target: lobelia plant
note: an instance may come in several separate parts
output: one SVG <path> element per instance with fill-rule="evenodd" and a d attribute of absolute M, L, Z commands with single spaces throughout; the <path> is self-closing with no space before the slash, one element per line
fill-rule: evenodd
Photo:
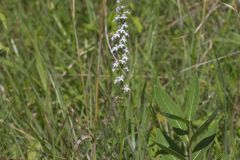
<path fill-rule="evenodd" d="M 163 89 L 161 86 L 155 86 L 154 91 L 156 100 L 160 107 L 160 114 L 166 118 L 168 122 L 172 129 L 172 131 L 167 133 L 164 129 L 157 130 L 158 139 L 151 139 L 151 146 L 157 146 L 161 149 L 155 154 L 161 155 L 161 159 L 174 160 L 178 159 L 183 160 L 198 160 L 202 159 L 204 155 L 208 150 L 214 139 L 216 135 L 217 129 L 217 121 L 213 121 L 217 115 L 218 109 L 215 110 L 202 125 L 198 126 L 195 125 L 195 117 L 197 109 L 199 98 L 199 88 L 198 79 L 196 75 L 191 82 L 186 98 L 185 109 L 184 113 L 181 109 L 170 97 Z"/>
<path fill-rule="evenodd" d="M 117 24 L 117 31 L 112 35 L 111 39 L 113 46 L 114 47 L 110 47 L 111 53 L 114 59 L 114 61 L 112 65 L 112 71 L 114 72 L 115 76 L 114 84 L 115 84 L 120 87 L 123 92 L 127 94 L 130 90 L 129 86 L 126 82 L 128 73 L 129 73 L 128 62 L 129 56 L 129 50 L 127 44 L 129 36 L 128 31 L 128 26 L 127 22 L 128 16 L 130 13 L 126 6 L 126 2 L 123 0 L 117 0 L 116 3 L 117 3 L 116 10 L 116 15 L 114 19 L 114 20 Z"/>

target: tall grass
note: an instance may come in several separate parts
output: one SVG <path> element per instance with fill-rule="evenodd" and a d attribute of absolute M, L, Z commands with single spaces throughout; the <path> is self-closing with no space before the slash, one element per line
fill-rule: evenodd
<path fill-rule="evenodd" d="M 112 59 L 106 40 L 105 25 L 107 25 L 108 34 L 112 36 L 115 26 L 112 21 L 114 17 L 115 2 L 103 0 L 73 0 L 65 1 L 55 0 L 33 1 L 21 0 L 0 0 L 0 159 L 26 159 L 30 160 L 41 159 L 92 159 L 134 159 L 138 160 L 153 159 L 159 159 L 159 149 L 148 144 L 150 139 L 157 139 L 159 128 L 163 127 L 171 133 L 166 120 L 160 113 L 160 109 L 154 98 L 153 89 L 155 85 L 160 83 L 177 104 L 184 106 L 185 94 L 193 74 L 198 73 L 199 79 L 199 102 L 196 116 L 197 124 L 202 124 L 215 108 L 219 108 L 217 135 L 209 152 L 205 155 L 205 159 L 227 159 L 236 160 L 240 158 L 240 129 L 239 113 L 240 101 L 240 76 L 239 71 L 240 65 L 239 48 L 240 42 L 239 27 L 239 12 L 235 4 L 235 0 L 226 1 L 222 0 L 194 0 L 190 1 L 184 0 L 157 0 L 132 0 L 128 2 L 132 13 L 129 19 L 129 32 L 131 36 L 129 41 L 131 69 L 131 98 L 125 101 L 122 107 L 116 107 L 112 94 L 114 89 L 114 76 L 111 71 Z"/>

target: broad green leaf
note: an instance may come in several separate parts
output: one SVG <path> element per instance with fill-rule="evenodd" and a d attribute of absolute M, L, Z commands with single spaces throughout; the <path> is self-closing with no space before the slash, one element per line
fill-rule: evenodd
<path fill-rule="evenodd" d="M 187 130 L 183 130 L 183 129 L 173 127 L 173 131 L 178 135 L 183 136 L 184 135 L 188 135 L 189 132 Z"/>
<path fill-rule="evenodd" d="M 209 146 L 213 141 L 216 135 L 217 134 L 214 134 L 210 136 L 203 139 L 194 147 L 193 152 L 196 152 L 205 148 Z"/>
<path fill-rule="evenodd" d="M 172 149 L 165 146 L 155 141 L 156 144 L 162 149 L 166 152 L 180 159 L 181 160 L 185 160 L 185 159 L 184 155 L 180 154 Z"/>
<path fill-rule="evenodd" d="M 172 138 L 168 136 L 166 132 L 162 130 L 163 135 L 167 142 L 168 142 L 169 146 L 169 148 L 173 149 L 175 151 L 180 154 L 184 156 L 184 150 L 181 149 L 174 141 L 175 140 L 170 139 Z"/>
<path fill-rule="evenodd" d="M 160 112 L 162 115 L 170 119 L 171 119 L 183 122 L 184 123 L 188 124 L 191 123 L 187 120 L 181 117 L 168 113 L 164 112 Z"/>
<path fill-rule="evenodd" d="M 190 84 L 190 86 L 187 94 L 186 109 L 185 107 L 186 111 L 185 109 L 186 115 L 186 119 L 187 117 L 188 121 L 192 121 L 194 119 L 196 112 L 198 104 L 199 96 L 199 89 L 198 78 L 196 75 L 192 80 Z"/>
<path fill-rule="evenodd" d="M 205 131 L 217 115 L 218 111 L 218 107 L 210 116 L 196 131 L 193 135 L 191 139 L 189 140 L 192 142 L 197 139 L 198 136 Z"/>
<path fill-rule="evenodd" d="M 151 132 L 150 134 L 149 143 L 148 142 L 149 148 L 149 154 L 153 156 L 158 155 L 159 148 L 155 143 L 155 141 L 164 145 L 164 146 L 168 146 L 168 143 L 164 137 L 162 131 L 158 128 L 156 128 L 154 127 Z"/>
<path fill-rule="evenodd" d="M 161 86 L 155 86 L 154 89 L 155 98 L 159 105 L 162 112 L 164 112 L 177 116 L 183 115 L 181 114 L 183 113 L 180 108 L 163 89 Z M 186 129 L 186 125 L 183 123 L 177 120 L 173 120 L 169 118 L 168 119 L 168 120 L 171 126 L 174 127 L 180 128 L 182 129 Z"/>
<path fill-rule="evenodd" d="M 202 137 L 201 135 L 201 139 L 203 139 L 217 133 L 218 123 L 218 121 L 213 121 L 211 125 L 210 125 L 208 129 L 203 135 Z M 208 145 L 207 147 L 199 151 L 197 151 L 194 153 L 193 154 L 193 160 L 202 160 L 203 157 L 207 150 L 208 150 L 210 146 Z M 197 144 L 200 142 L 199 140 Z"/>

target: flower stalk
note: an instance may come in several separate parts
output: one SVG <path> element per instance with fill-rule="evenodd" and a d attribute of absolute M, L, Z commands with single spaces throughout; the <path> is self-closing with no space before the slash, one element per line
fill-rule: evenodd
<path fill-rule="evenodd" d="M 124 0 L 116 0 L 117 5 L 116 8 L 116 15 L 114 19 L 114 20 L 117 24 L 117 31 L 112 35 L 111 39 L 113 46 L 111 49 L 111 53 L 114 57 L 114 61 L 112 65 L 112 71 L 117 74 L 115 74 L 116 76 L 114 82 L 114 84 L 120 86 L 124 93 L 128 93 L 130 90 L 129 86 L 126 82 L 127 76 L 129 72 L 128 62 L 129 58 L 129 50 L 127 45 L 129 36 L 128 31 L 128 26 L 127 22 L 128 16 L 130 13 L 125 4 Z"/>

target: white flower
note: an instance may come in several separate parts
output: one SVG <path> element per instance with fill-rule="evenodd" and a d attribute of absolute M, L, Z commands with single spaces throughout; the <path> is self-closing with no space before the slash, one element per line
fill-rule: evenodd
<path fill-rule="evenodd" d="M 121 30 L 122 28 L 123 30 L 127 28 L 128 28 L 128 26 L 126 22 L 123 22 L 125 23 L 121 26 Z"/>
<path fill-rule="evenodd" d="M 118 69 L 119 65 L 119 62 L 117 60 L 113 63 L 112 70 L 113 72 Z"/>
<path fill-rule="evenodd" d="M 128 59 L 128 58 L 127 54 L 123 54 L 122 56 L 122 60 L 123 60 L 127 61 Z"/>
<path fill-rule="evenodd" d="M 125 84 L 123 88 L 124 93 L 126 93 L 130 91 L 129 85 L 127 84 Z"/>
<path fill-rule="evenodd" d="M 118 15 L 114 18 L 114 21 L 117 21 L 122 18 Z"/>
<path fill-rule="evenodd" d="M 120 18 L 124 20 L 128 19 L 127 18 L 126 14 L 122 14 Z"/>
<path fill-rule="evenodd" d="M 121 60 L 119 60 L 121 64 L 126 64 L 128 60 L 128 56 L 125 54 L 123 54 Z"/>
<path fill-rule="evenodd" d="M 122 13 L 126 14 L 130 14 L 130 12 L 131 11 L 127 10 Z"/>
<path fill-rule="evenodd" d="M 120 34 L 118 35 L 123 34 L 126 32 L 125 30 L 120 28 L 120 29 L 117 30 L 117 34 Z"/>
<path fill-rule="evenodd" d="M 127 42 L 126 36 L 122 36 L 122 39 L 121 37 L 120 42 L 126 44 L 124 43 L 128 43 Z"/>
<path fill-rule="evenodd" d="M 121 8 L 119 7 L 118 8 L 117 6 L 116 11 L 118 14 L 121 10 Z"/>
<path fill-rule="evenodd" d="M 121 3 L 122 0 L 117 0 L 117 3 Z"/>
<path fill-rule="evenodd" d="M 122 60 L 119 60 L 121 64 L 124 64 L 122 65 L 126 64 L 126 61 L 121 59 Z"/>
<path fill-rule="evenodd" d="M 119 46 L 117 47 L 122 49 L 126 47 L 125 44 L 121 43 L 118 45 Z"/>
<path fill-rule="evenodd" d="M 129 72 L 129 68 L 128 67 L 124 67 L 123 69 L 124 71 Z"/>
<path fill-rule="evenodd" d="M 125 5 L 121 5 L 121 7 L 123 10 L 126 6 Z"/>
<path fill-rule="evenodd" d="M 114 81 L 114 85 L 115 84 L 119 83 L 124 93 L 126 93 L 130 91 L 129 85 L 124 83 L 124 82 L 129 71 L 127 64 L 129 58 L 128 57 L 129 51 L 127 45 L 129 35 L 127 30 L 128 26 L 127 21 L 129 13 L 130 14 L 129 10 L 125 9 L 128 8 L 124 5 L 122 4 L 126 1 L 122 0 L 116 0 L 117 6 L 115 10 L 116 10 L 116 15 L 114 19 L 118 26 L 118 30 L 113 35 L 111 38 L 112 41 L 114 45 L 111 50 L 112 53 L 115 59 L 115 60 L 112 65 L 112 70 L 113 72 L 117 70 L 120 70 L 116 73 L 118 74 L 115 79 Z M 123 74 L 118 75 L 122 72 Z M 117 54 L 116 56 L 115 58 L 115 54 Z"/>
<path fill-rule="evenodd" d="M 116 33 L 112 36 L 111 40 L 113 41 L 118 38 L 120 38 L 120 34 L 118 33 Z"/>
<path fill-rule="evenodd" d="M 129 37 L 129 33 L 128 35 L 127 31 L 125 31 L 125 30 L 120 28 L 120 29 L 117 30 L 117 33 L 121 35 L 121 34 L 127 37 Z"/>
<path fill-rule="evenodd" d="M 124 53 L 128 54 L 129 52 L 128 48 L 126 48 L 122 51 L 124 51 Z"/>
<path fill-rule="evenodd" d="M 112 53 L 117 52 L 119 48 L 117 47 L 119 46 L 114 46 L 116 47 L 113 47 L 111 51 Z"/>
<path fill-rule="evenodd" d="M 125 81 L 124 80 L 124 76 L 122 75 L 118 77 L 117 76 L 114 82 L 114 84 L 121 82 Z"/>

